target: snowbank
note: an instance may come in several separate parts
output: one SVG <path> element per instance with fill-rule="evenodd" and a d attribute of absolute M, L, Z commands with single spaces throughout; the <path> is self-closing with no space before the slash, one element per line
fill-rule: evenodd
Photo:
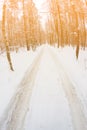
<path fill-rule="evenodd" d="M 53 49 L 56 53 L 58 57 L 58 58 L 61 62 L 65 70 L 69 76 L 70 79 L 73 84 L 74 84 L 77 94 L 81 101 L 84 107 L 84 109 L 86 117 L 87 117 L 87 47 L 85 51 L 81 49 L 80 52 L 79 58 L 80 59 L 76 60 L 75 52 L 75 48 L 70 47 L 66 46 L 68 47 L 62 48 L 57 49 L 59 48 L 54 49 L 56 48 Z"/>
<path fill-rule="evenodd" d="M 1 56 L 0 54 L 0 118 L 10 100 L 14 93 L 18 85 L 22 79 L 24 75 L 24 74 L 27 70 L 33 61 L 39 50 L 39 49 L 38 47 L 37 51 L 33 52 L 32 50 L 28 51 L 30 52 L 26 51 L 27 50 L 23 48 L 21 49 L 20 49 L 18 53 L 14 52 L 11 52 L 11 57 L 13 65 L 15 71 L 12 72 L 9 68 L 9 66 L 6 56 L 6 55 L 4 52 Z"/>

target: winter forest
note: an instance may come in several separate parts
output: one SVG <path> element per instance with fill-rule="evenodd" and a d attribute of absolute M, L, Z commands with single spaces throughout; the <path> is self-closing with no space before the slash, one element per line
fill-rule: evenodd
<path fill-rule="evenodd" d="M 0 76 L 0 130 L 63 130 L 87 130 L 87 0 L 0 0 Z"/>
<path fill-rule="evenodd" d="M 10 53 L 10 49 L 13 48 L 17 49 L 20 47 L 26 46 L 27 50 L 31 49 L 30 48 L 30 47 L 35 48 L 37 46 L 47 42 L 51 45 L 54 45 L 56 42 L 58 47 L 63 47 L 67 45 L 71 45 L 76 48 L 76 56 L 78 59 L 79 51 L 80 47 L 85 48 L 87 44 L 87 1 L 85 0 L 65 0 L 67 1 L 61 0 L 49 0 L 44 2 L 44 6 L 45 4 L 49 10 L 43 11 L 38 13 L 38 10 L 33 0 L 3 0 L 2 3 L 2 17 L 0 21 L 0 45 L 1 51 L 6 50 L 7 56 L 10 66 L 11 70 L 13 70 L 13 67 L 11 61 Z M 45 22 L 44 29 L 41 23 L 41 18 L 40 14 L 43 15 L 43 14 L 47 16 Z"/>

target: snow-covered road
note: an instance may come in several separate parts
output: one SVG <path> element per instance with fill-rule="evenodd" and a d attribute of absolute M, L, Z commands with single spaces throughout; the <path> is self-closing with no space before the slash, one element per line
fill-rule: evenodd
<path fill-rule="evenodd" d="M 14 95 L 12 99 L 11 100 L 10 105 L 9 103 L 8 107 L 3 115 L 2 119 L 0 121 L 0 130 L 22 130 L 23 128 L 23 126 L 26 114 L 29 108 L 29 106 L 28 102 L 29 102 L 32 91 L 32 89 L 34 85 L 35 78 L 37 74 L 38 69 L 40 62 L 40 60 L 43 54 L 43 47 L 31 65 L 26 72 L 23 79 L 19 85 L 17 91 Z"/>
<path fill-rule="evenodd" d="M 27 72 L 18 88 L 17 92 L 16 93 L 12 99 L 6 111 L 3 116 L 3 118 L 0 123 L 0 130 L 87 130 L 87 121 L 85 117 L 82 104 L 77 95 L 74 87 L 68 76 L 66 71 L 63 67 L 56 54 L 51 47 L 47 46 L 45 46 L 38 55 L 33 63 Z"/>
<path fill-rule="evenodd" d="M 55 52 L 51 50 L 50 50 L 51 52 L 50 53 L 53 58 L 54 61 L 57 67 L 57 70 L 60 75 L 62 83 L 62 86 L 67 98 L 67 100 L 68 100 L 71 112 L 72 119 L 73 123 L 73 126 L 75 130 L 87 130 L 87 120 L 85 116 L 84 110 L 81 102 L 76 93 L 74 84 L 70 79 L 67 74 L 67 72 L 63 66 L 62 65 L 60 61 L 59 61 L 57 56 Z"/>

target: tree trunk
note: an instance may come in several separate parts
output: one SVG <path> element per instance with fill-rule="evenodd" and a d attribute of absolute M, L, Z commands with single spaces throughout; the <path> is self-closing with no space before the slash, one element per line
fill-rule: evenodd
<path fill-rule="evenodd" d="M 28 41 L 28 37 L 27 34 L 28 36 L 27 31 L 26 20 L 25 13 L 24 4 L 24 0 L 22 0 L 23 8 L 23 18 L 24 26 L 24 30 L 25 40 L 26 42 L 27 50 L 31 50 L 30 49 Z"/>
<path fill-rule="evenodd" d="M 3 10 L 2 23 L 2 29 L 4 41 L 6 49 L 7 59 L 9 63 L 10 67 L 11 70 L 14 71 L 12 64 L 11 59 L 10 53 L 9 46 L 6 36 L 5 26 L 5 22 L 6 18 L 5 20 L 6 16 L 6 6 L 4 2 L 3 6 Z"/>

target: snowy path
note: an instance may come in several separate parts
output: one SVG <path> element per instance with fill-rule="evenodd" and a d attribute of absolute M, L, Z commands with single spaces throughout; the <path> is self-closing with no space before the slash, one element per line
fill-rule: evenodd
<path fill-rule="evenodd" d="M 29 69 L 26 73 L 21 83 L 18 87 L 18 89 L 16 93 L 12 99 L 8 108 L 4 114 L 3 118 L 0 123 L 0 130 L 87 130 L 87 121 L 84 114 L 83 109 L 81 102 L 77 96 L 75 89 L 72 82 L 70 80 L 65 69 L 63 67 L 58 58 L 56 54 L 52 48 L 48 46 L 45 46 L 38 55 L 33 63 Z"/>
<path fill-rule="evenodd" d="M 41 57 L 43 54 L 43 47 L 40 52 L 37 56 L 33 63 L 31 64 L 31 68 L 30 66 L 27 72 L 26 72 L 24 77 L 21 83 L 19 84 L 18 89 L 16 93 L 13 98 L 12 98 L 10 103 L 8 107 L 3 116 L 3 117 L 0 122 L 0 130 L 22 130 L 23 128 L 24 120 L 27 112 L 29 108 L 29 106 L 28 102 L 29 102 L 32 91 L 32 89 L 34 85 L 35 77 L 36 77 L 38 68 L 40 63 Z"/>
<path fill-rule="evenodd" d="M 54 61 L 57 67 L 57 70 L 60 75 L 62 81 L 62 85 L 64 90 L 70 106 L 72 119 L 73 121 L 73 125 L 75 130 L 87 130 L 87 119 L 86 119 L 82 104 L 75 91 L 75 88 L 72 82 L 68 76 L 66 71 L 63 67 L 59 60 L 58 59 L 57 55 L 53 52 L 55 51 L 50 50 L 50 53 L 53 58 Z"/>
<path fill-rule="evenodd" d="M 48 48 L 46 48 L 44 52 L 44 54 L 42 58 L 42 62 L 41 62 L 37 77 L 36 81 L 35 85 L 36 84 L 34 88 L 33 93 L 31 100 L 30 107 L 26 120 L 25 126 L 25 130 L 73 130 L 72 125 L 72 120 L 70 115 L 70 111 L 68 102 L 66 98 L 66 96 L 63 90 L 61 81 L 59 73 L 58 74 L 57 69 L 53 60 L 49 52 Z"/>
<path fill-rule="evenodd" d="M 31 99 L 30 110 L 27 116 L 25 126 L 25 130 L 29 130 L 27 129 L 34 130 L 42 130 L 40 129 L 47 130 L 87 130 L 87 121 L 84 114 L 83 109 L 83 107 L 75 91 L 75 89 L 66 72 L 58 59 L 57 55 L 51 49 L 47 47 L 45 50 L 44 54 L 40 67 L 36 81 L 36 86 L 34 87 L 33 94 Z"/>

